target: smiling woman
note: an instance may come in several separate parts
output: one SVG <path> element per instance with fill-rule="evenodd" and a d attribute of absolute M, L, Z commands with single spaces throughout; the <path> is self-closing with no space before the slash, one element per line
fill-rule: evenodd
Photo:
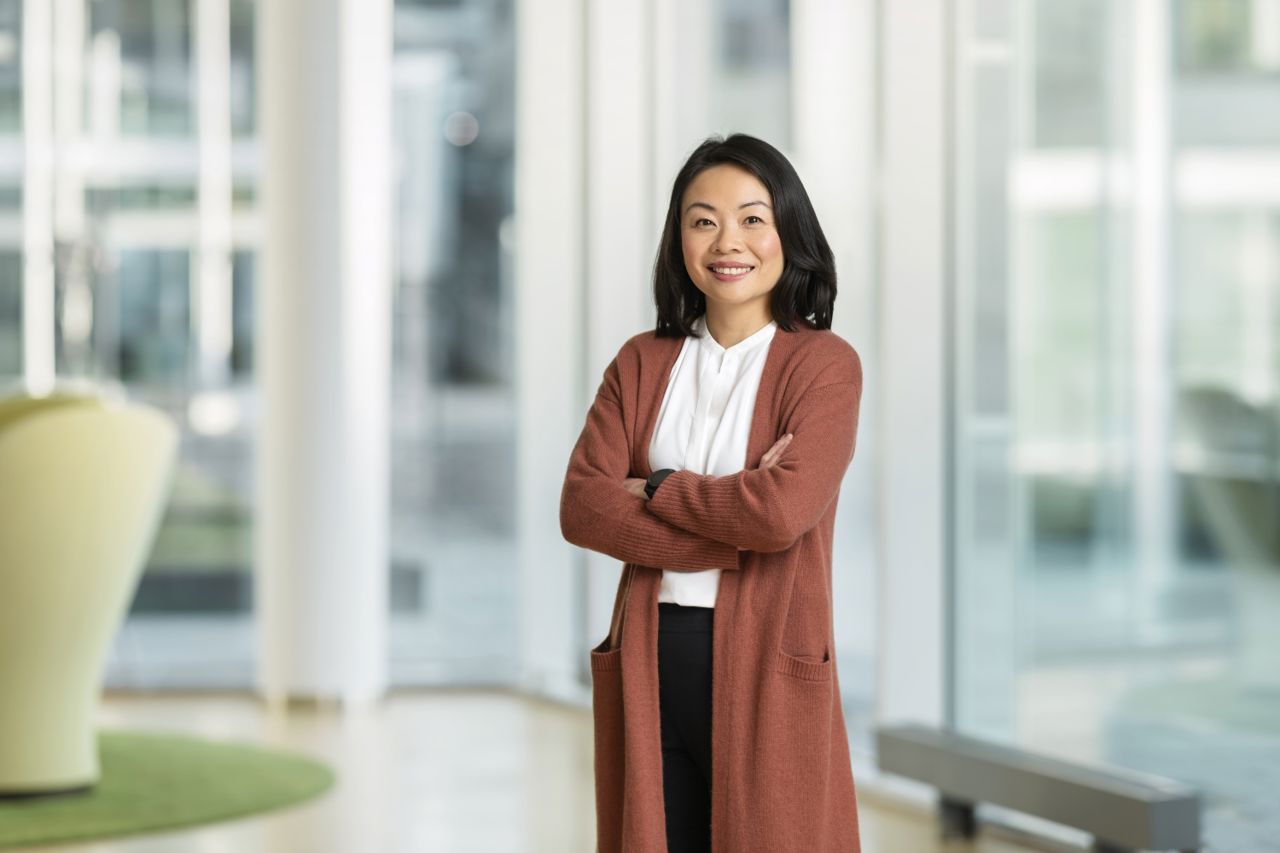
<path fill-rule="evenodd" d="M 685 191 L 681 228 L 681 241 L 684 263 L 693 283 L 711 305 L 708 312 L 717 315 L 734 315 L 749 329 L 763 325 L 770 317 L 768 299 L 783 270 L 784 259 L 781 241 L 774 224 L 771 196 L 764 184 L 749 171 L 733 163 L 708 168 L 696 176 Z"/>
<path fill-rule="evenodd" d="M 659 317 L 656 332 L 661 337 L 692 335 L 694 321 L 704 314 L 713 335 L 723 346 L 730 346 L 771 320 L 788 332 L 800 321 L 814 328 L 830 329 L 836 290 L 836 274 L 833 256 L 806 191 L 790 162 L 772 145 L 742 133 L 721 140 L 714 137 L 695 149 L 675 179 L 655 267 L 654 288 Z"/>
<path fill-rule="evenodd" d="M 836 667 L 830 592 L 832 531 L 840 485 L 853 456 L 862 378 L 859 354 L 830 329 L 836 285 L 833 257 L 798 175 L 781 153 L 764 141 L 741 134 L 708 140 L 695 150 L 676 178 L 654 276 L 658 328 L 630 337 L 608 367 L 567 470 L 559 510 L 565 539 L 625 561 L 608 637 L 591 650 L 599 853 L 664 849 L 673 853 L 767 850 L 771 853 L 855 853 L 859 848 L 856 800 Z"/>

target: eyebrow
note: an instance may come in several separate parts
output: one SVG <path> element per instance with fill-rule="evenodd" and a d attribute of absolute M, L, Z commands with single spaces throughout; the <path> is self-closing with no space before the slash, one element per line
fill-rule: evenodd
<path fill-rule="evenodd" d="M 716 213 L 716 208 L 704 202 L 693 202 L 686 208 L 685 213 L 687 213 L 695 207 L 703 208 Z M 771 210 L 771 206 L 760 200 L 745 202 L 739 206 L 739 209 L 754 205 L 758 205 L 763 206 Z"/>

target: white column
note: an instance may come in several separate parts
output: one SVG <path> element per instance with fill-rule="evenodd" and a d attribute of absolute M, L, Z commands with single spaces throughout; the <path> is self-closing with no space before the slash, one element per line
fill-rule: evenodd
<path fill-rule="evenodd" d="M 653 93 L 650 116 L 654 151 L 653 193 L 660 201 L 655 217 L 657 228 L 661 226 L 673 180 L 686 158 L 703 139 L 716 130 L 710 103 L 714 54 L 718 40 L 714 31 L 715 12 L 712 0 L 652 0 L 652 39 L 650 45 Z"/>
<path fill-rule="evenodd" d="M 54 153 L 53 120 L 53 8 L 49 0 L 25 0 L 23 7 L 22 50 L 23 132 L 24 162 L 23 175 L 23 379 L 29 393 L 46 393 L 53 385 L 55 373 L 55 345 L 53 161 Z"/>
<path fill-rule="evenodd" d="M 948 318 L 946 314 L 947 196 L 949 189 L 948 67 L 949 47 L 948 12 L 946 0 L 922 0 L 913 3 L 881 3 L 883 64 L 882 287 L 879 318 L 881 331 L 879 371 L 865 378 L 879 392 L 879 502 L 881 507 L 880 652 L 878 719 L 940 723 L 945 717 L 946 570 L 947 410 Z"/>
<path fill-rule="evenodd" d="M 1135 623 L 1139 642 L 1158 639 L 1160 594 L 1173 575 L 1176 557 L 1174 542 L 1174 480 L 1169 449 L 1174 386 L 1172 368 L 1169 258 L 1170 108 L 1169 3 L 1165 0 L 1134 0 L 1131 35 L 1134 44 L 1131 104 L 1134 193 L 1132 308 L 1134 416 L 1133 448 L 1135 559 Z"/>
<path fill-rule="evenodd" d="M 583 298 L 585 259 L 584 0 L 523 0 L 516 4 L 517 49 L 515 218 L 516 224 L 515 298 L 517 418 L 517 519 L 520 566 L 520 688 L 548 695 L 581 695 L 577 664 L 581 632 L 572 618 L 577 592 L 576 558 L 560 533 L 558 503 L 568 457 L 583 422 L 582 393 L 587 322 Z"/>
<path fill-rule="evenodd" d="M 194 337 L 197 349 L 200 387 L 207 389 L 222 387 L 229 377 L 233 319 L 231 257 L 231 208 L 232 204 L 230 80 L 230 28 L 228 0 L 195 0 L 196 73 L 197 83 L 199 173 L 198 177 L 199 239 L 193 271 L 195 288 Z"/>
<path fill-rule="evenodd" d="M 586 140 L 586 195 L 585 368 L 576 410 L 584 417 L 599 385 L 603 371 L 626 338 L 654 326 L 656 314 L 652 292 L 652 267 L 667 199 L 651 198 L 653 163 L 650 100 L 653 89 L 651 70 L 652 19 L 645 4 L 587 0 Z M 588 565 L 586 646 L 594 646 L 607 634 L 622 563 L 605 555 L 582 551 Z M 578 660 L 585 660 L 586 648 L 576 650 Z"/>
<path fill-rule="evenodd" d="M 386 0 L 272 0 L 259 6 L 260 108 L 263 148 L 264 273 L 258 299 L 259 387 L 262 411 L 258 449 L 257 610 L 260 644 L 259 687 L 271 701 L 291 695 L 331 698 L 353 705 L 379 698 L 387 684 L 388 497 L 391 186 L 392 2 Z"/>
<path fill-rule="evenodd" d="M 87 244 L 84 153 L 86 149 L 84 128 L 85 44 L 87 4 L 80 0 L 55 0 L 53 28 L 53 117 L 54 159 L 52 180 L 53 188 L 53 231 L 55 242 L 71 258 L 62 265 L 60 285 L 62 294 L 59 322 L 64 360 L 57 372 L 83 375 L 88 367 L 94 316 L 92 274 L 86 256 L 91 247 Z"/>
<path fill-rule="evenodd" d="M 811 198 L 836 257 L 839 282 L 835 326 L 838 333 L 852 341 L 867 342 L 878 326 L 871 315 L 875 290 L 873 282 L 874 224 L 872 217 L 875 189 L 873 181 L 875 129 L 875 5 L 873 0 L 795 0 L 791 5 L 793 161 Z"/>
<path fill-rule="evenodd" d="M 838 291 L 832 329 L 854 345 L 863 360 L 864 378 L 856 453 L 838 502 L 833 580 L 837 649 L 860 658 L 876 654 L 877 629 L 876 580 L 879 551 L 875 535 L 878 506 L 875 483 L 879 387 L 872 381 L 879 371 L 876 308 L 874 187 L 876 98 L 875 3 L 870 0 L 793 0 L 791 7 L 791 82 L 793 162 L 812 200 L 836 259 Z M 844 684 L 844 689 L 862 696 L 875 686 Z"/>
<path fill-rule="evenodd" d="M 56 164 L 54 176 L 54 232 L 59 241 L 75 243 L 83 238 L 85 225 L 84 182 L 83 168 L 74 155 L 81 147 L 84 107 L 84 66 L 86 15 L 86 4 L 81 0 L 57 0 L 54 4 L 53 120 L 56 149 Z"/>

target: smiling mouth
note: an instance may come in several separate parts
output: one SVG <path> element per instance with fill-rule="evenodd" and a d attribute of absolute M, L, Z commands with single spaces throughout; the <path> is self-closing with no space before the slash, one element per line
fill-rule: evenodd
<path fill-rule="evenodd" d="M 708 268 L 714 273 L 718 275 L 729 276 L 736 276 L 744 274 L 753 270 L 754 266 L 730 265 L 709 265 Z"/>

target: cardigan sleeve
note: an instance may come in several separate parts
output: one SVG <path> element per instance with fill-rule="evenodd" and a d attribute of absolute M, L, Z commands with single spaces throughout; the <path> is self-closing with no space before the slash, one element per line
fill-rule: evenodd
<path fill-rule="evenodd" d="M 794 434 L 778 461 L 769 469 L 756 468 L 718 477 L 682 470 L 669 475 L 645 506 L 652 514 L 682 528 L 746 550 L 765 552 L 785 550 L 816 525 L 836 496 L 854 452 L 861 391 L 861 366 L 855 357 L 852 381 L 835 381 L 806 389 L 782 430 Z"/>
<path fill-rule="evenodd" d="M 647 501 L 628 492 L 622 482 L 630 474 L 630 452 L 622 414 L 620 375 L 616 357 L 608 366 L 570 458 L 560 498 L 560 523 L 563 537 L 574 545 L 603 553 L 621 561 L 678 571 L 739 568 L 737 548 L 733 545 L 680 528 L 645 511 L 643 506 Z"/>

